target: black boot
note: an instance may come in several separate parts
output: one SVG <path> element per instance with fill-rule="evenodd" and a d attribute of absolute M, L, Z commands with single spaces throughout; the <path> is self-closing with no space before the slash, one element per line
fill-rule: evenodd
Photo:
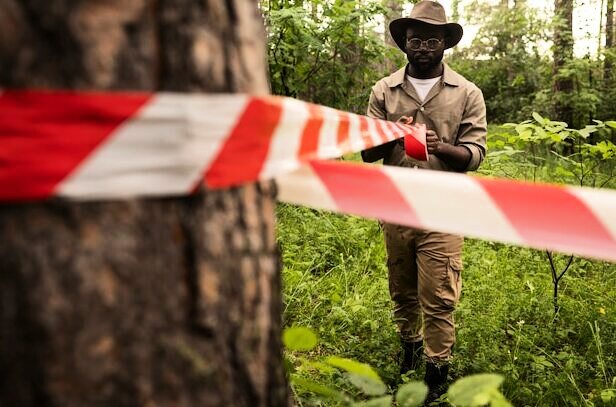
<path fill-rule="evenodd" d="M 443 363 L 437 364 L 428 360 L 426 367 L 425 377 L 424 381 L 428 387 L 428 395 L 424 405 L 428 406 L 433 402 L 447 392 L 447 379 L 449 367 L 449 363 Z"/>
<path fill-rule="evenodd" d="M 403 350 L 401 363 L 400 368 L 400 374 L 401 376 L 407 373 L 412 370 L 417 370 L 422 360 L 423 352 L 423 341 L 411 342 L 406 341 L 402 339 L 402 348 Z"/>

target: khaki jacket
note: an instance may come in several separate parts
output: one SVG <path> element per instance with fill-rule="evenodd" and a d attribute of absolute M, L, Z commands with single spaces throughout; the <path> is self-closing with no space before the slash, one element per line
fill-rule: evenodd
<path fill-rule="evenodd" d="M 425 123 L 428 130 L 434 130 L 443 142 L 465 146 L 471 153 L 471 159 L 465 171 L 476 170 L 485 157 L 487 125 L 486 120 L 486 110 L 482 92 L 478 87 L 444 64 L 444 72 L 441 80 L 430 91 L 422 103 L 414 88 L 405 77 L 406 67 L 402 68 L 391 75 L 378 81 L 372 89 L 367 112 L 368 116 L 396 122 L 401 116 L 413 117 L 415 123 Z M 434 155 L 430 155 L 428 162 L 421 162 L 407 157 L 401 144 L 397 143 L 390 154 L 384 158 L 384 164 L 408 167 L 417 167 L 437 170 L 452 171 L 446 164 Z"/>

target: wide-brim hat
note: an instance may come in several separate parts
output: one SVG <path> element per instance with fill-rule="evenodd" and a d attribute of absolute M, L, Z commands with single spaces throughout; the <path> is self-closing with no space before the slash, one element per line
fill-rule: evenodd
<path fill-rule="evenodd" d="M 392 37 L 400 49 L 406 52 L 406 29 L 418 22 L 438 26 L 444 26 L 446 31 L 445 48 L 451 48 L 458 44 L 463 35 L 463 30 L 462 26 L 456 23 L 448 23 L 444 7 L 438 2 L 431 0 L 423 0 L 416 4 L 413 8 L 409 17 L 398 18 L 392 21 L 389 25 L 389 29 Z"/>

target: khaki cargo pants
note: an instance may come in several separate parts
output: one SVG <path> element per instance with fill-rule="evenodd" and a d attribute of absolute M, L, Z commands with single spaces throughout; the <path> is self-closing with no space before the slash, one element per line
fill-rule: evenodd
<path fill-rule="evenodd" d="M 462 268 L 461 255 L 463 244 L 463 236 L 430 231 L 420 230 L 397 225 L 382 223 L 388 258 L 389 284 L 391 297 L 394 302 L 394 317 L 402 339 L 409 341 L 417 341 L 425 339 L 424 351 L 427 358 L 436 361 L 445 361 L 450 358 L 455 339 L 453 312 L 461 294 L 461 274 Z"/>

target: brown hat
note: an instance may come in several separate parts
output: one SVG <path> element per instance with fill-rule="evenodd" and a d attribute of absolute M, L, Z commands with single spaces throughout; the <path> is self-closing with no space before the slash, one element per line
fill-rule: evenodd
<path fill-rule="evenodd" d="M 432 0 L 422 0 L 414 6 L 409 17 L 405 18 L 399 18 L 392 21 L 389 25 L 390 32 L 392 37 L 400 49 L 406 52 L 405 46 L 406 44 L 406 29 L 410 26 L 417 22 L 438 26 L 444 26 L 446 31 L 445 46 L 446 49 L 455 46 L 461 40 L 463 33 L 463 29 L 458 23 L 447 23 L 445 11 L 441 4 Z"/>

